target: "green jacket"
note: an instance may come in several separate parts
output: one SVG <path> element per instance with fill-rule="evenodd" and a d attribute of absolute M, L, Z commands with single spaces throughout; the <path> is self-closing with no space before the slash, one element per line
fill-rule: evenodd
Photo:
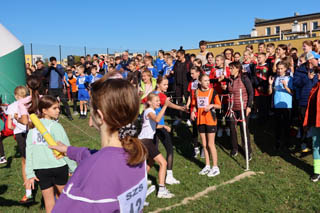
<path fill-rule="evenodd" d="M 36 128 L 33 129 L 29 130 L 27 137 L 26 146 L 26 175 L 28 179 L 36 176 L 34 172 L 35 169 L 45 169 L 61 167 L 67 164 L 71 173 L 73 173 L 77 165 L 75 161 L 70 160 L 67 156 L 59 159 L 56 159 L 54 155 L 52 150 L 49 148 L 47 143 L 39 132 Z M 69 147 L 70 143 L 65 131 L 61 124 L 60 125 L 57 121 L 45 119 L 40 119 L 43 125 L 44 125 L 55 141 L 59 141 L 63 143 Z"/>

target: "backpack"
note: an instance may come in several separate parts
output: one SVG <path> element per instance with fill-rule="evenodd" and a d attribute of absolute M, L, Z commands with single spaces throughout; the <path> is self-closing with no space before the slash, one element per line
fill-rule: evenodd
<path fill-rule="evenodd" d="M 13 133 L 14 135 L 13 130 L 9 129 L 8 126 L 8 115 L 6 115 L 3 111 L 1 114 L 0 112 L 0 117 L 4 124 L 4 127 L 1 132 L 1 136 L 7 137 L 13 135 Z M 14 123 L 13 126 L 15 126 Z"/>

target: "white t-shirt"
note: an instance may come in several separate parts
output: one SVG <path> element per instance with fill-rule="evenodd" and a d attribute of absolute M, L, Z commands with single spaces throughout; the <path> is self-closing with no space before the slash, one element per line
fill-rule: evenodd
<path fill-rule="evenodd" d="M 20 123 L 14 118 L 14 114 L 18 114 L 19 112 L 18 105 L 18 101 L 16 101 L 14 102 L 8 106 L 7 113 L 8 115 L 12 116 L 13 120 L 13 124 L 15 124 L 14 134 L 25 133 L 26 133 L 27 130 L 26 125 L 24 125 Z"/>
<path fill-rule="evenodd" d="M 147 108 L 144 112 L 143 116 L 143 120 L 142 129 L 138 137 L 140 139 L 153 139 L 156 129 L 156 127 L 157 123 L 148 117 L 148 114 L 151 112 L 155 114 L 156 114 L 155 110 L 154 110 L 151 108 Z"/>

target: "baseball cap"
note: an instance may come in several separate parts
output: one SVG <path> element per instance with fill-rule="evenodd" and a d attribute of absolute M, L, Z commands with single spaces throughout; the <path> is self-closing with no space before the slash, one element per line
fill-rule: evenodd
<path fill-rule="evenodd" d="M 309 52 L 308 52 L 306 56 L 306 60 L 315 59 L 320 59 L 320 55 L 314 52 L 315 51 L 311 51 Z"/>

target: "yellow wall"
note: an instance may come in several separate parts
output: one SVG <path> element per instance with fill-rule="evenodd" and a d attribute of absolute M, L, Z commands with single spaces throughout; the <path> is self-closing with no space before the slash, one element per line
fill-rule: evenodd
<path fill-rule="evenodd" d="M 276 46 L 280 44 L 288 44 L 290 43 L 292 47 L 294 47 L 298 49 L 298 54 L 302 53 L 302 44 L 304 40 L 311 40 L 320 39 L 320 32 L 317 32 L 317 37 L 309 38 L 304 38 L 293 40 L 284 40 L 272 42 L 267 42 L 270 43 L 274 43 L 275 45 Z M 212 48 L 208 48 L 207 51 L 212 52 L 214 55 L 215 56 L 222 53 L 227 48 L 231 48 L 235 51 L 233 52 L 240 52 L 241 55 L 243 55 L 244 50 L 247 45 L 237 45 L 233 46 L 223 47 Z M 188 49 L 190 50 L 186 50 L 186 53 L 192 54 L 193 53 L 197 55 L 200 51 L 199 49 Z M 255 52 L 257 52 L 258 46 L 258 45 L 256 42 L 254 45 L 253 43 L 254 51 Z"/>

